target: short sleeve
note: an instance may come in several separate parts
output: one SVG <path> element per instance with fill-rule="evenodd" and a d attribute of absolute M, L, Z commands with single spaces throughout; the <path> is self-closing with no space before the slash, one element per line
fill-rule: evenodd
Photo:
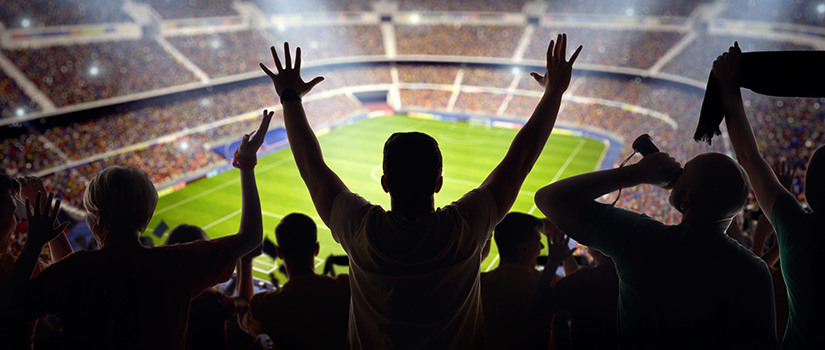
<path fill-rule="evenodd" d="M 775 230 L 779 241 L 780 246 L 784 250 L 792 249 L 803 235 L 796 234 L 805 228 L 805 218 L 808 214 L 798 201 L 791 194 L 787 193 L 777 198 L 774 203 L 771 210 L 771 223 Z"/>
<path fill-rule="evenodd" d="M 478 233 L 482 235 L 479 239 L 483 242 L 490 238 L 493 229 L 498 222 L 498 208 L 492 193 L 487 187 L 480 187 L 467 193 L 459 199 L 449 205 L 457 207 L 465 221 L 471 225 L 469 232 Z"/>
<path fill-rule="evenodd" d="M 345 251 L 349 251 L 348 244 L 359 230 L 359 228 L 363 223 L 363 219 L 372 208 L 376 207 L 360 196 L 348 190 L 343 190 L 337 195 L 332 207 L 330 215 L 330 229 L 334 239 L 343 247 Z"/>
<path fill-rule="evenodd" d="M 600 203 L 594 201 L 583 208 L 578 222 L 576 232 L 567 232 L 570 236 L 580 243 L 594 248 L 615 259 L 620 259 L 622 255 L 627 254 L 640 255 L 650 243 L 647 239 L 651 232 L 659 232 L 667 226 L 653 219 L 646 215 Z"/>
<path fill-rule="evenodd" d="M 229 279 L 233 271 L 239 255 L 234 243 L 233 236 L 229 236 L 208 241 L 200 241 L 170 246 L 175 257 L 186 270 L 186 274 L 192 278 L 192 298 L 196 297 L 208 288 Z"/>

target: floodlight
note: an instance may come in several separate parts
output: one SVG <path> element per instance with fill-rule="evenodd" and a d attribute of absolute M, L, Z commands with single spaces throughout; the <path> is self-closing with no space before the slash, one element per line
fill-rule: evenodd
<path fill-rule="evenodd" d="M 420 23 L 421 19 L 420 15 L 416 13 L 414 13 L 410 15 L 409 19 L 412 24 L 416 24 Z"/>
<path fill-rule="evenodd" d="M 16 116 L 21 117 L 25 115 L 25 109 L 21 107 L 20 107 L 16 109 L 15 114 Z"/>
<path fill-rule="evenodd" d="M 517 75 L 521 73 L 521 71 L 520 67 L 513 67 L 512 69 L 511 67 L 511 72 L 515 75 Z"/>
<path fill-rule="evenodd" d="M 825 3 L 820 3 L 816 8 L 818 13 L 822 14 L 825 13 Z"/>
<path fill-rule="evenodd" d="M 20 23 L 23 28 L 29 28 L 31 25 L 31 21 L 27 18 L 23 18 Z"/>
<path fill-rule="evenodd" d="M 98 67 L 94 66 L 89 69 L 89 74 L 93 76 L 95 76 L 99 75 L 100 71 Z"/>

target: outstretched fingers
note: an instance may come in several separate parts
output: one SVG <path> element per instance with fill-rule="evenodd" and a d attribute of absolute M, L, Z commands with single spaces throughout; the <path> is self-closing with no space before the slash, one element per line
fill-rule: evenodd
<path fill-rule="evenodd" d="M 574 53 L 571 57 L 569 61 L 569 62 L 571 65 L 575 62 L 581 51 L 583 47 L 582 45 L 579 45 L 575 52 Z"/>
<path fill-rule="evenodd" d="M 285 42 L 284 45 L 285 58 L 285 62 L 284 62 L 286 70 L 292 69 L 292 62 L 291 55 L 288 42 Z"/>
<path fill-rule="evenodd" d="M 283 70 L 283 66 L 282 66 L 278 55 L 276 50 L 274 46 L 271 46 L 271 51 L 278 73 L 281 73 Z"/>
<path fill-rule="evenodd" d="M 299 72 L 300 72 L 301 64 L 301 48 L 299 47 L 297 48 L 296 49 L 296 53 L 294 69 Z"/>

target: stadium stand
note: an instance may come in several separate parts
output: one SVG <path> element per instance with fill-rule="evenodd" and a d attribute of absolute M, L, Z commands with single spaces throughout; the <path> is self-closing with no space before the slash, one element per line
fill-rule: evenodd
<path fill-rule="evenodd" d="M 131 22 L 131 18 L 121 10 L 122 1 L 118 0 L 97 1 L 93 2 L 86 0 L 64 0 L 60 1 L 40 0 L 21 1 L 17 0 L 0 0 L 0 21 L 6 28 L 34 28 L 67 25 Z"/>
<path fill-rule="evenodd" d="M 308 12 L 363 12 L 372 10 L 372 5 L 374 1 L 370 0 L 325 0 L 309 2 L 297 2 L 285 0 L 252 0 L 253 3 L 266 13 L 277 14 L 305 13 Z"/>
<path fill-rule="evenodd" d="M 275 42 L 265 34 L 255 31 L 240 31 L 236 32 L 226 32 L 188 36 L 182 36 L 168 37 L 167 40 L 189 59 L 213 78 L 229 76 L 259 70 L 258 63 L 271 58 L 268 48 Z"/>
<path fill-rule="evenodd" d="M 0 100 L 0 118 L 10 118 L 21 115 L 26 114 L 40 110 L 39 106 L 27 96 L 16 82 L 0 70 L 0 93 L 3 97 Z"/>
<path fill-rule="evenodd" d="M 422 65 L 400 64 L 397 67 L 400 83 L 416 83 L 452 85 L 454 82 L 459 69 L 459 66 L 437 65 Z"/>
<path fill-rule="evenodd" d="M 402 105 L 405 109 L 438 111 L 446 109 L 453 92 L 446 90 L 436 90 L 424 89 L 420 90 L 416 89 L 401 89 L 400 92 Z"/>
<path fill-rule="evenodd" d="M 529 59 L 542 60 L 546 53 L 547 41 L 559 32 L 567 33 L 569 38 L 581 38 L 582 45 L 587 49 L 583 51 L 577 62 L 610 66 L 646 69 L 651 67 L 675 44 L 683 37 L 683 33 L 671 31 L 661 31 L 650 29 L 591 28 L 554 25 L 551 23 L 551 27 L 538 27 L 524 56 Z M 638 54 L 642 51 L 646 54 Z"/>
<path fill-rule="evenodd" d="M 403 11 L 417 11 L 440 12 L 521 12 L 525 4 L 528 0 L 500 1 L 491 0 L 475 1 L 428 0 L 399 0 L 399 9 Z"/>
<path fill-rule="evenodd" d="M 139 0 L 149 5 L 165 19 L 195 18 L 210 17 L 234 16 L 238 14 L 232 7 L 233 0 L 195 0 L 179 1 L 157 0 Z"/>
<path fill-rule="evenodd" d="M 508 25 L 495 26 L 491 25 L 408 25 L 398 24 L 396 28 L 396 36 L 397 48 L 399 55 L 434 55 L 457 56 L 508 57 L 512 56 L 522 35 L 523 27 Z M 455 45 L 455 43 L 462 43 L 462 45 Z"/>
<path fill-rule="evenodd" d="M 268 31 L 276 43 L 289 42 L 293 44 L 300 43 L 303 55 L 308 58 L 306 63 L 316 60 L 345 57 L 376 56 L 384 55 L 384 50 L 382 36 L 379 26 L 370 24 L 357 24 L 355 25 L 315 25 L 276 27 Z"/>
<path fill-rule="evenodd" d="M 732 45 L 734 41 L 738 41 L 743 52 L 754 51 L 786 51 L 795 50 L 806 51 L 814 49 L 810 46 L 791 42 L 772 39 L 743 36 L 721 35 L 704 35 L 697 38 L 693 41 L 702 45 L 690 45 L 681 53 L 663 67 L 662 72 L 697 80 L 702 82 L 707 81 L 710 70 L 710 64 L 720 53 L 725 51 Z"/>
<path fill-rule="evenodd" d="M 595 0 L 585 0 L 581 1 L 571 0 L 552 0 L 547 2 L 547 12 L 554 13 L 595 14 L 600 14 L 629 16 L 689 16 L 699 4 L 712 2 L 708 0 L 690 1 L 668 1 L 646 0 L 626 0 L 606 2 Z"/>
<path fill-rule="evenodd" d="M 726 2 L 725 10 L 721 13 L 720 17 L 728 19 L 762 22 L 789 23 L 800 25 L 815 26 L 822 27 L 825 23 L 825 5 L 821 1 L 813 0 L 800 0 L 789 2 L 782 2 L 780 6 L 769 6 L 763 2 L 759 2 L 751 0 L 730 0 Z"/>
<path fill-rule="evenodd" d="M 27 49 L 3 50 L 3 53 L 35 83 L 41 91 L 46 92 L 56 105 L 62 106 L 104 99 L 194 82 L 196 78 L 162 49 L 158 43 L 152 40 L 121 40 L 114 42 L 106 42 Z"/>

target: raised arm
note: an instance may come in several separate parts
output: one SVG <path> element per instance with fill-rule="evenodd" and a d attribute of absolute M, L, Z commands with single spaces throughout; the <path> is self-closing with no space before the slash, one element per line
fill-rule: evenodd
<path fill-rule="evenodd" d="M 720 82 L 723 106 L 728 134 L 737 159 L 746 171 L 750 179 L 751 184 L 760 206 L 766 216 L 770 221 L 772 206 L 778 197 L 788 192 L 779 181 L 769 165 L 759 152 L 757 143 L 743 106 L 739 84 L 741 53 L 737 42 L 728 51 L 717 58 L 713 65 L 713 73 Z"/>
<path fill-rule="evenodd" d="M 261 205 L 255 178 L 254 167 L 257 162 L 257 151 L 263 143 L 266 134 L 272 117 L 274 113 L 264 110 L 262 121 L 258 129 L 250 139 L 250 135 L 244 135 L 234 158 L 233 165 L 240 169 L 242 199 L 241 218 L 239 230 L 237 236 L 240 241 L 240 254 L 245 255 L 262 244 L 263 230 Z"/>
<path fill-rule="evenodd" d="M 592 204 L 594 200 L 603 195 L 617 190 L 621 187 L 632 187 L 642 184 L 650 184 L 665 188 L 670 182 L 681 174 L 682 169 L 679 163 L 665 152 L 650 153 L 637 163 L 618 168 L 587 173 L 564 179 L 548 185 L 537 191 L 535 198 L 538 209 L 560 229 L 569 234 L 578 241 L 583 241 L 581 236 L 580 219 L 586 212 L 585 207 Z"/>
<path fill-rule="evenodd" d="M 495 198 L 498 209 L 499 220 L 503 218 L 510 210 L 527 175 L 531 170 L 545 145 L 548 138 L 554 126 L 561 103 L 562 96 L 568 87 L 571 79 L 573 64 L 583 48 L 579 46 L 567 62 L 566 57 L 566 51 L 567 39 L 566 34 L 559 34 L 556 41 L 551 41 L 548 47 L 546 71 L 544 76 L 531 72 L 531 76 L 546 90 L 530 118 L 517 134 L 504 158 L 483 182 L 481 186 L 489 188 Z"/>
<path fill-rule="evenodd" d="M 43 193 L 47 193 L 44 185 L 42 179 L 35 176 L 25 176 L 18 179 L 21 185 L 21 194 L 24 201 L 34 202 L 38 192 Z M 55 238 L 48 242 L 51 253 L 52 262 L 59 260 L 73 252 L 70 242 L 65 234 L 58 234 Z"/>
<path fill-rule="evenodd" d="M 284 114 L 284 123 L 289 143 L 300 174 L 306 185 L 318 213 L 323 222 L 328 225 L 333 201 L 340 192 L 347 189 L 343 182 L 327 165 L 324 160 L 319 143 L 308 121 L 300 98 L 307 93 L 316 85 L 322 81 L 324 77 L 317 77 L 308 82 L 304 82 L 300 76 L 301 60 L 301 51 L 300 47 L 296 49 L 295 64 L 293 68 L 288 43 L 284 43 L 285 57 L 283 67 L 274 46 L 271 49 L 277 72 L 276 75 L 262 63 L 260 65 L 266 74 L 270 77 L 279 96 Z"/>
<path fill-rule="evenodd" d="M 28 219 L 28 229 L 27 240 L 12 270 L 8 283 L 0 293 L 5 297 L 0 300 L 0 315 L 9 315 L 15 318 L 19 316 L 20 307 L 24 309 L 28 299 L 24 297 L 24 291 L 26 290 L 43 246 L 57 236 L 68 226 L 70 222 L 58 223 L 57 218 L 61 202 L 59 199 L 54 200 L 54 195 L 50 193 L 43 202 L 43 192 L 38 192 L 33 203 L 30 199 L 24 200 Z M 22 318 L 28 318 L 29 315 Z"/>

